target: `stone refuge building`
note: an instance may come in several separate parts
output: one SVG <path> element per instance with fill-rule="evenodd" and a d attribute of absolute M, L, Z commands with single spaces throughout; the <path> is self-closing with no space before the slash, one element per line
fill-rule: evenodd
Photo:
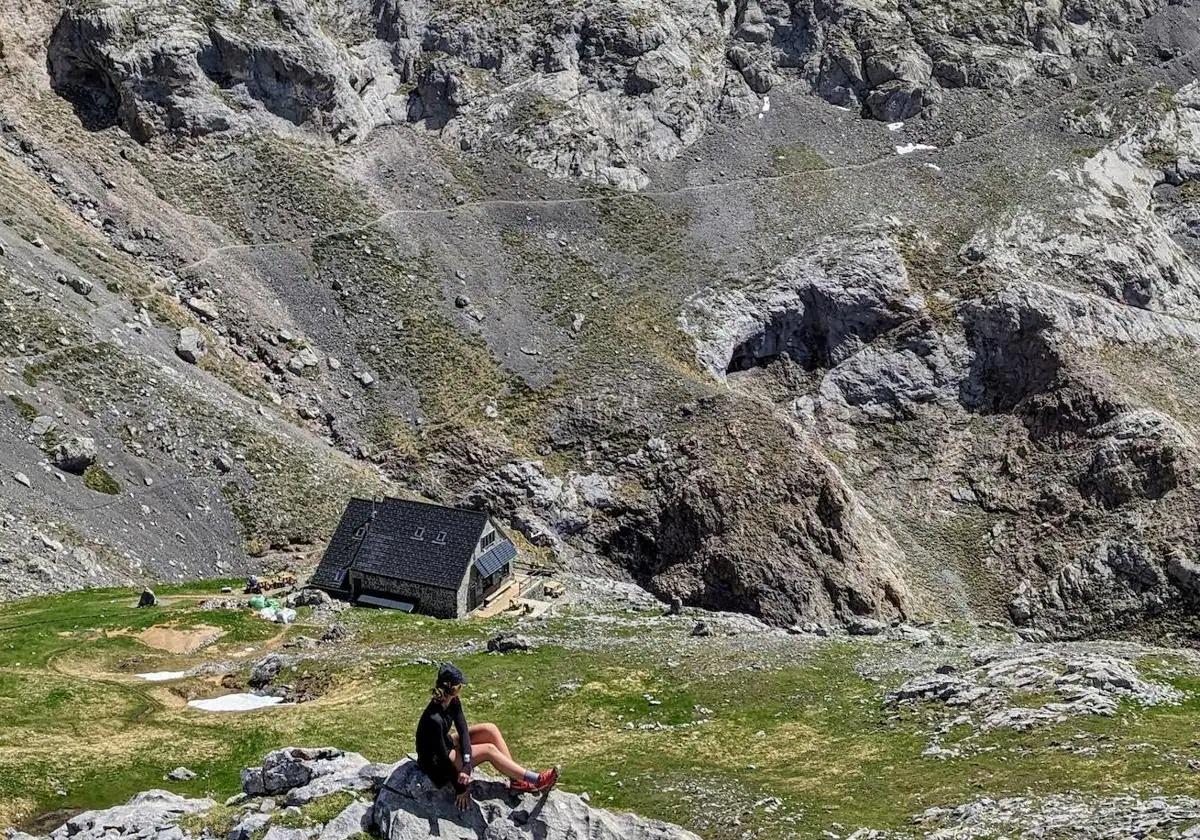
<path fill-rule="evenodd" d="M 351 499 L 311 581 L 312 585 L 362 605 L 397 609 L 445 618 L 464 617 L 510 580 L 517 548 L 486 512 L 447 507 L 431 503 L 392 498 L 379 501 Z"/>

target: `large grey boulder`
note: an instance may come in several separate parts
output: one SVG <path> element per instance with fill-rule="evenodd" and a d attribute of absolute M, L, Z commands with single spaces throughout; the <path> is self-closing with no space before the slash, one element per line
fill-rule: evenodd
<path fill-rule="evenodd" d="M 304 588 L 287 595 L 284 600 L 284 605 L 288 607 L 300 607 L 304 606 L 317 607 L 332 603 L 332 597 L 323 590 L 312 588 Z"/>
<path fill-rule="evenodd" d="M 271 819 L 271 813 L 251 812 L 242 817 L 229 831 L 226 836 L 226 840 L 248 840 L 267 826 Z"/>
<path fill-rule="evenodd" d="M 181 359 L 195 365 L 207 352 L 206 342 L 200 330 L 194 327 L 186 327 L 180 330 L 175 352 Z"/>
<path fill-rule="evenodd" d="M 204 812 L 212 808 L 217 804 L 211 799 L 189 799 L 164 790 L 150 790 L 135 795 L 126 804 L 102 810 L 88 811 L 73 817 L 49 835 L 54 840 L 115 840 L 122 838 L 141 840 L 148 837 L 164 836 L 163 832 L 171 832 L 181 815 Z"/>
<path fill-rule="evenodd" d="M 95 440 L 91 437 L 77 436 L 65 440 L 56 447 L 54 454 L 54 461 L 55 465 L 67 472 L 81 474 L 95 461 L 97 452 Z"/>
<path fill-rule="evenodd" d="M 317 798 L 345 790 L 367 790 L 373 786 L 372 765 L 361 755 L 330 747 L 318 748 L 290 747 L 272 752 L 265 757 L 261 767 L 249 768 L 242 771 L 242 786 L 245 794 L 259 796 L 284 794 L 285 805 L 303 805 Z"/>
<path fill-rule="evenodd" d="M 325 824 L 317 840 L 346 840 L 360 833 L 369 833 L 372 823 L 372 805 L 361 801 L 354 801 L 335 817 Z"/>
<path fill-rule="evenodd" d="M 248 680 L 250 687 L 260 689 L 270 685 L 278 675 L 281 670 L 287 663 L 286 658 L 278 654 L 271 654 L 256 663 Z"/>
<path fill-rule="evenodd" d="M 924 297 L 911 286 L 898 243 L 886 226 L 866 226 L 844 235 L 831 237 L 781 264 L 772 274 L 750 289 L 696 295 L 680 317 L 680 326 L 695 338 L 699 363 L 720 378 L 786 356 L 806 369 L 832 369 L 859 353 L 878 338 L 927 312 Z"/>
<path fill-rule="evenodd" d="M 544 796 L 511 796 L 506 782 L 477 778 L 472 784 L 470 806 L 464 811 L 457 810 L 451 790 L 435 788 L 413 761 L 406 761 L 398 765 L 377 795 L 372 815 L 375 829 L 384 840 L 427 840 L 431 835 L 446 840 L 528 840 L 531 836 L 543 840 L 573 840 L 584 837 L 590 840 L 700 840 L 695 834 L 673 825 L 591 807 L 577 795 L 555 790 Z"/>

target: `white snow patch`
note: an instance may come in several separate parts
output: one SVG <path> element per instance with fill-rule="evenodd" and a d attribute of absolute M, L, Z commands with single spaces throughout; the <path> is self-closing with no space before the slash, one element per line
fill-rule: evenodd
<path fill-rule="evenodd" d="M 905 124 L 903 121 L 898 121 L 887 124 L 887 129 L 892 132 L 898 131 L 904 128 Z"/>
<path fill-rule="evenodd" d="M 942 168 L 932 163 L 925 163 L 924 165 L 932 170 L 937 172 L 941 172 Z"/>
<path fill-rule="evenodd" d="M 936 151 L 938 147 L 930 145 L 918 143 L 912 143 L 908 144 L 895 146 L 897 155 L 906 155 L 918 151 Z"/>
<path fill-rule="evenodd" d="M 279 697 L 258 695 L 246 693 L 236 693 L 213 698 L 189 701 L 188 706 L 212 712 L 231 712 L 248 711 L 280 704 L 284 701 Z"/>
<path fill-rule="evenodd" d="M 161 671 L 159 672 L 152 672 L 137 674 L 136 676 L 148 682 L 159 682 L 180 679 L 186 675 L 186 671 Z"/>
<path fill-rule="evenodd" d="M 764 95 L 760 110 L 758 116 L 759 120 L 763 119 L 764 115 L 770 111 L 770 100 L 769 95 Z"/>

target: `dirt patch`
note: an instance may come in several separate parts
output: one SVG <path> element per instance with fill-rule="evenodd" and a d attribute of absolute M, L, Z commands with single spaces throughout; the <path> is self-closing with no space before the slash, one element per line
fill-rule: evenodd
<path fill-rule="evenodd" d="M 19 830 L 38 836 L 43 836 L 56 829 L 71 818 L 84 811 L 76 807 L 67 809 L 60 809 L 44 813 L 31 817 L 17 826 Z M 0 819 L 4 812 L 0 809 Z M 15 823 L 15 819 L 7 822 Z"/>
<path fill-rule="evenodd" d="M 205 625 L 184 629 L 155 625 L 139 633 L 136 637 L 145 645 L 174 654 L 190 654 L 196 652 L 218 640 L 225 632 L 219 628 Z"/>

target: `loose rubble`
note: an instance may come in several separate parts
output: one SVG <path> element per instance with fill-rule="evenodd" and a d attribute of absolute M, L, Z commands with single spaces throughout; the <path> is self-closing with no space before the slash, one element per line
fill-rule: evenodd
<path fill-rule="evenodd" d="M 1115 716 L 1122 702 L 1130 701 L 1145 706 L 1181 703 L 1184 693 L 1170 685 L 1145 680 L 1133 660 L 1086 650 L 1061 649 L 1050 646 L 1027 645 L 1018 647 L 998 647 L 978 649 L 971 656 L 972 667 L 960 669 L 952 665 L 939 666 L 934 672 L 915 675 L 885 697 L 884 706 L 893 708 L 918 703 L 942 703 L 948 715 L 933 732 L 927 755 L 937 758 L 956 756 L 971 749 L 972 736 L 955 742 L 954 747 L 944 748 L 942 739 L 954 728 L 968 723 L 977 733 L 997 729 L 1025 730 L 1085 715 Z M 1037 707 L 1013 706 L 1013 697 L 1052 694 L 1058 697 Z"/>

